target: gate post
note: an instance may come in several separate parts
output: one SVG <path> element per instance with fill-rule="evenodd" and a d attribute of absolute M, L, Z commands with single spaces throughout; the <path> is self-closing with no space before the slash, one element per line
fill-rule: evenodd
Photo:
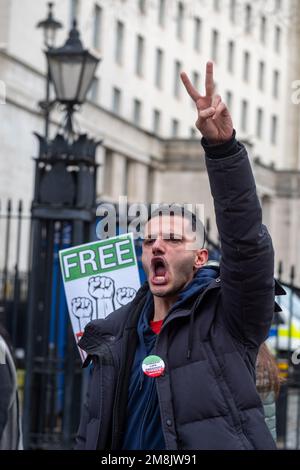
<path fill-rule="evenodd" d="M 77 364 L 79 382 L 81 374 L 81 363 L 73 339 L 67 315 L 61 276 L 58 266 L 57 255 L 58 250 L 74 244 L 79 244 L 89 241 L 93 224 L 95 220 L 96 182 L 96 150 L 100 142 L 96 142 L 85 135 L 80 135 L 72 141 L 59 134 L 51 142 L 36 134 L 39 141 L 39 156 L 35 160 L 35 180 L 34 197 L 31 210 L 32 215 L 31 230 L 31 257 L 28 308 L 26 357 L 25 364 L 26 369 L 24 399 L 24 448 L 44 448 L 59 447 L 58 442 L 64 441 L 65 448 L 70 444 L 74 427 L 72 420 L 77 408 L 80 409 L 80 403 L 74 403 L 74 395 Z"/>

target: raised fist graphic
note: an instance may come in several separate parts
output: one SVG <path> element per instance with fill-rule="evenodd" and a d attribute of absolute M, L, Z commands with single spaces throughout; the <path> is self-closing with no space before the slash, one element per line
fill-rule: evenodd
<path fill-rule="evenodd" d="M 96 300 L 96 310 L 95 314 L 94 319 L 99 319 L 104 318 L 115 309 L 114 305 L 114 301 L 115 285 L 113 279 L 105 276 L 94 276 L 89 278 L 88 285 L 88 291 L 91 296 Z"/>
<path fill-rule="evenodd" d="M 115 287 L 114 286 L 114 282 L 111 278 L 103 276 L 96 276 L 90 278 L 88 284 L 88 290 L 90 295 L 96 299 L 109 299 L 113 298 L 114 294 Z"/>
<path fill-rule="evenodd" d="M 136 290 L 133 288 L 127 287 L 123 287 L 116 290 L 116 298 L 118 303 L 122 306 L 126 305 L 133 300 L 136 294 Z"/>
<path fill-rule="evenodd" d="M 80 331 L 83 331 L 86 325 L 91 321 L 93 310 L 92 301 L 89 299 L 85 297 L 75 297 L 77 298 L 73 298 L 71 302 L 72 312 L 78 319 L 79 323 L 79 327 Z"/>

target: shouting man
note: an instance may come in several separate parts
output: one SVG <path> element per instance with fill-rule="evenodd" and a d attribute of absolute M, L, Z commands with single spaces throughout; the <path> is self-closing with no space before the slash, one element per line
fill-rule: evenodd
<path fill-rule="evenodd" d="M 236 139 L 229 111 L 219 95 L 214 95 L 213 64 L 209 62 L 206 69 L 206 92 L 203 97 L 193 86 L 185 73 L 180 74 L 184 85 L 195 104 L 199 115 L 195 125 L 201 133 L 221 244 L 222 256 L 219 271 L 207 264 L 208 252 L 203 247 L 196 218 L 191 218 L 183 211 L 167 212 L 165 206 L 153 213 L 145 228 L 142 260 L 148 281 L 141 288 L 132 302 L 109 315 L 107 319 L 93 321 L 86 328 L 79 345 L 89 354 L 86 363 L 93 362 L 87 400 L 77 436 L 77 449 L 173 449 L 275 449 L 275 444 L 265 423 L 262 405 L 255 386 L 255 363 L 259 346 L 267 337 L 274 310 L 273 248 L 267 229 L 262 223 L 261 209 L 246 149 Z"/>

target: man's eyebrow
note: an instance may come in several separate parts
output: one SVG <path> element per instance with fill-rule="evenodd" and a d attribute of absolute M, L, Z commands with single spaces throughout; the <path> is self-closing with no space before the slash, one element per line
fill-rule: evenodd
<path fill-rule="evenodd" d="M 173 232 L 164 232 L 166 233 L 162 233 L 162 238 L 168 239 L 168 238 L 172 237 L 180 239 L 184 237 L 184 235 L 183 233 Z M 157 237 L 159 235 L 156 233 L 148 233 L 145 237 L 145 239 L 149 239 Z"/>

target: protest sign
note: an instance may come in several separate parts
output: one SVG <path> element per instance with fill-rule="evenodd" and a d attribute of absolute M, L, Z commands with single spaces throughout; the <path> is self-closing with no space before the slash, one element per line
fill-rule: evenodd
<path fill-rule="evenodd" d="M 130 302 L 135 296 L 140 284 L 137 262 L 132 234 L 125 234 L 119 236 L 66 249 L 60 251 L 59 255 L 67 302 L 70 317 L 75 338 L 77 344 L 81 337 L 85 327 L 91 320 L 104 319 L 114 310 Z M 78 347 L 82 360 L 86 357 L 84 352 Z"/>

